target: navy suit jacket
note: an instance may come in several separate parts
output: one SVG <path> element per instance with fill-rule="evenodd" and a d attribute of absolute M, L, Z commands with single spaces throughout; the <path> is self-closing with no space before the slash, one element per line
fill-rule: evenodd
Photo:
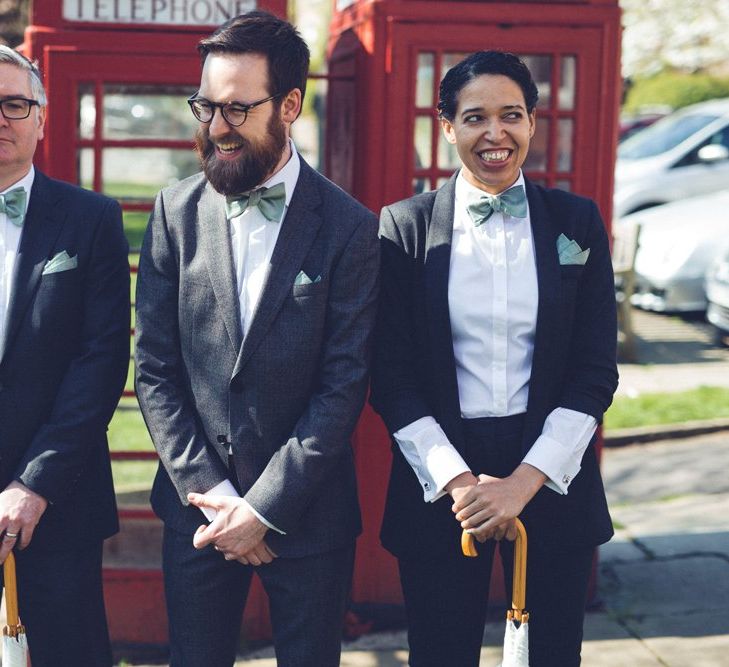
<path fill-rule="evenodd" d="M 616 346 L 616 312 L 612 269 L 607 235 L 596 205 L 590 200 L 560 191 L 538 187 L 526 181 L 537 268 L 539 295 L 534 351 L 522 450 L 525 454 L 541 434 L 546 417 L 558 406 L 590 414 L 600 423 L 617 385 Z M 424 416 L 433 415 L 457 450 L 463 452 L 464 445 L 448 301 L 448 286 L 456 174 L 440 189 L 385 207 L 381 215 L 382 283 L 373 368 L 371 403 L 384 419 L 390 434 Z M 612 529 L 593 444 L 583 457 L 582 468 L 564 496 L 544 486 L 526 508 L 522 518 L 535 538 L 569 543 L 599 544 L 610 539 Z M 450 509 L 449 496 L 427 504 L 415 475 L 393 442 L 394 458 L 382 532 L 383 545 L 398 556 L 423 549 L 449 548 L 457 526 Z M 591 251 L 586 265 L 559 265 L 557 239 L 561 233 Z"/>
<path fill-rule="evenodd" d="M 0 352 L 0 490 L 15 479 L 50 501 L 34 533 L 33 544 L 54 549 L 89 540 L 100 540 L 116 532 L 118 525 L 106 434 L 107 427 L 122 392 L 128 370 L 130 320 L 128 245 L 123 233 L 121 211 L 116 201 L 49 178 L 36 170 L 17 256 L 3 348 Z M 62 251 L 77 259 L 76 268 L 43 274 L 48 261 Z"/>

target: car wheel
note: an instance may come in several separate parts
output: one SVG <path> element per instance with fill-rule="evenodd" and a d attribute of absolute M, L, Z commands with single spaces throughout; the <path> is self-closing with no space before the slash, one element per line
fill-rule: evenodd
<path fill-rule="evenodd" d="M 729 333 L 722 330 L 716 327 L 712 327 L 713 331 L 713 344 L 718 347 L 726 348 L 729 347 Z"/>

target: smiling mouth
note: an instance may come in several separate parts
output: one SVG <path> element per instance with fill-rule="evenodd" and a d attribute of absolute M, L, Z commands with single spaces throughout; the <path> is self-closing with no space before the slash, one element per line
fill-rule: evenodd
<path fill-rule="evenodd" d="M 497 150 L 485 150 L 477 153 L 481 160 L 490 164 L 497 164 L 505 162 L 510 156 L 512 152 L 510 149 L 501 149 Z"/>
<path fill-rule="evenodd" d="M 234 142 L 230 143 L 216 143 L 215 146 L 216 152 L 219 156 L 224 157 L 229 157 L 233 156 L 239 152 L 242 148 L 243 144 L 239 142 Z"/>

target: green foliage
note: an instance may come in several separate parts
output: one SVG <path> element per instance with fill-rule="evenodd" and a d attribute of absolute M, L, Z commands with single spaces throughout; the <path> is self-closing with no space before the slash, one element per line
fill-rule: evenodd
<path fill-rule="evenodd" d="M 691 74 L 668 71 L 664 71 L 653 76 L 635 79 L 628 93 L 624 107 L 624 111 L 634 113 L 646 108 L 661 105 L 667 105 L 675 109 L 710 99 L 729 97 L 729 78 L 712 76 L 708 74 L 699 73 Z"/>
<path fill-rule="evenodd" d="M 605 430 L 637 427 L 661 424 L 679 423 L 687 421 L 721 418 L 729 418 L 729 389 L 713 387 L 702 386 L 688 391 L 672 393 L 653 393 L 641 394 L 634 398 L 617 396 L 605 416 Z"/>

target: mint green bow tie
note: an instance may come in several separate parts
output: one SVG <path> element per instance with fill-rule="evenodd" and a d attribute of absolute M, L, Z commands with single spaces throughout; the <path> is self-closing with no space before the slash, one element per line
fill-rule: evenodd
<path fill-rule="evenodd" d="M 468 212 L 476 227 L 485 222 L 492 216 L 494 212 L 501 212 L 512 217 L 523 218 L 527 217 L 527 202 L 524 187 L 516 184 L 499 195 L 492 195 L 486 194 L 480 197 L 476 202 L 472 203 L 468 206 Z"/>
<path fill-rule="evenodd" d="M 10 221 L 17 227 L 21 227 L 25 218 L 27 194 L 24 188 L 20 187 L 12 190 L 4 194 L 0 194 L 0 213 L 5 213 Z"/>
<path fill-rule="evenodd" d="M 283 212 L 285 207 L 286 196 L 284 183 L 279 183 L 270 188 L 263 187 L 245 194 L 228 197 L 226 199 L 226 218 L 231 219 L 240 215 L 248 208 L 257 206 L 262 214 L 267 220 L 276 222 L 280 221 Z"/>

